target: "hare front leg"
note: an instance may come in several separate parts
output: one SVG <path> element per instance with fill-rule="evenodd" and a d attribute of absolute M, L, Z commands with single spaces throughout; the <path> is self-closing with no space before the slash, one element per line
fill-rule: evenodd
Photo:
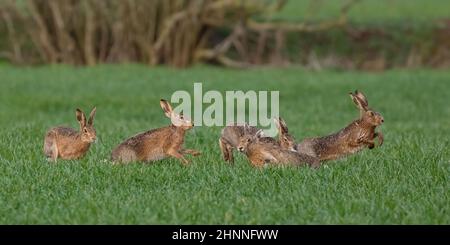
<path fill-rule="evenodd" d="M 374 136 L 374 138 L 377 138 L 378 136 L 378 146 L 381 146 L 383 144 L 384 140 L 384 136 L 382 132 L 380 131 L 381 132 L 376 132 Z"/>
<path fill-rule="evenodd" d="M 229 150 L 230 147 L 229 146 L 221 137 L 219 140 L 219 144 L 223 157 L 224 160 L 233 163 L 234 161 L 232 154 L 232 151 Z"/>
<path fill-rule="evenodd" d="M 368 146 L 369 149 L 373 149 L 375 147 L 375 143 L 374 140 L 368 140 L 364 143 Z"/>
<path fill-rule="evenodd" d="M 174 157 L 182 161 L 183 164 L 186 165 L 190 162 L 184 158 L 184 157 L 181 153 L 176 150 L 175 150 L 172 149 L 167 152 L 167 155 Z"/>
<path fill-rule="evenodd" d="M 369 149 L 373 149 L 375 146 L 375 138 L 378 138 L 378 146 L 381 146 L 383 143 L 384 139 L 384 135 L 380 132 L 376 132 L 375 131 L 373 140 L 369 141 L 367 141 L 368 145 L 369 145 Z"/>
<path fill-rule="evenodd" d="M 182 152 L 184 154 L 189 154 L 193 156 L 197 156 L 201 154 L 202 153 L 198 151 L 193 149 L 183 149 Z"/>
<path fill-rule="evenodd" d="M 373 149 L 375 146 L 374 140 L 370 140 L 362 138 L 355 141 L 357 142 L 351 145 L 353 147 L 360 147 L 358 146 L 364 145 L 368 146 L 369 149 Z"/>

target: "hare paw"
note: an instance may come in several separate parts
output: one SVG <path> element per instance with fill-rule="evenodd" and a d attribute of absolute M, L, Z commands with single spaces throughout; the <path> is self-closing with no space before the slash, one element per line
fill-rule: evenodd
<path fill-rule="evenodd" d="M 183 165 L 186 166 L 188 166 L 190 162 L 186 159 L 184 158 L 180 158 L 180 160 L 181 160 Z"/>
<path fill-rule="evenodd" d="M 201 152 L 195 151 L 190 154 L 193 156 L 197 156 L 201 155 Z"/>

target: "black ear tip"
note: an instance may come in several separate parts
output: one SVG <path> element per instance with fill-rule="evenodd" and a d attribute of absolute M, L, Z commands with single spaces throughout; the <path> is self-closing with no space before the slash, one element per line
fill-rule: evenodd
<path fill-rule="evenodd" d="M 164 103 L 168 102 L 164 99 L 160 99 L 160 102 Z"/>
<path fill-rule="evenodd" d="M 81 113 L 82 112 L 81 109 L 77 108 L 76 107 L 76 112 L 80 112 Z"/>

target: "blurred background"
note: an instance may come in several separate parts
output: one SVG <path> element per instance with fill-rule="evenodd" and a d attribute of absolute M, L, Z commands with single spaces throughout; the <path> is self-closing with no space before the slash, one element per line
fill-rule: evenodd
<path fill-rule="evenodd" d="M 196 63 L 208 63 L 226 67 L 279 66 L 298 65 L 317 70 L 327 68 L 378 71 L 393 68 L 448 68 L 450 64 L 450 1 L 440 0 L 27 0 L 1 0 L 0 5 L 0 61 L 21 65 L 31 65 L 51 63 L 60 63 L 91 66 L 102 63 L 143 63 L 152 66 L 161 64 L 181 68 L 188 67 Z"/>

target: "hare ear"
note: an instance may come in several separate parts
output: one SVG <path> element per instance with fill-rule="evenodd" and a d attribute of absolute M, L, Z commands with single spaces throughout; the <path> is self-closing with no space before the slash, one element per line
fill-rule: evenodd
<path fill-rule="evenodd" d="M 366 97 L 363 93 L 358 91 L 357 89 L 355 92 L 355 96 L 358 98 L 365 109 L 368 110 L 368 101 Z"/>
<path fill-rule="evenodd" d="M 94 107 L 91 112 L 88 120 L 88 125 L 91 125 L 92 127 L 94 119 L 96 112 L 96 107 Z"/>
<path fill-rule="evenodd" d="M 249 132 L 249 125 L 246 121 L 243 126 L 244 126 L 244 130 L 246 133 Z"/>
<path fill-rule="evenodd" d="M 82 110 L 81 110 L 77 108 L 76 111 L 76 117 L 78 121 L 79 122 L 81 127 L 85 127 L 86 125 L 86 117 Z"/>
<path fill-rule="evenodd" d="M 288 129 L 286 124 L 284 120 L 280 117 L 277 118 L 279 119 L 275 118 L 274 119 L 274 120 L 280 132 L 287 133 L 288 133 Z"/>
<path fill-rule="evenodd" d="M 365 106 L 363 101 L 357 96 L 358 91 L 355 91 L 355 93 L 350 92 L 349 94 L 353 101 L 361 111 L 366 111 L 367 106 Z"/>
<path fill-rule="evenodd" d="M 278 118 L 273 118 L 277 128 L 280 129 L 281 128 L 280 121 L 279 119 L 281 118 L 276 119 Z"/>
<path fill-rule="evenodd" d="M 160 100 L 160 105 L 163 110 L 164 111 L 166 116 L 170 118 L 171 116 L 172 111 L 173 111 L 171 106 L 169 102 L 163 99 Z"/>

